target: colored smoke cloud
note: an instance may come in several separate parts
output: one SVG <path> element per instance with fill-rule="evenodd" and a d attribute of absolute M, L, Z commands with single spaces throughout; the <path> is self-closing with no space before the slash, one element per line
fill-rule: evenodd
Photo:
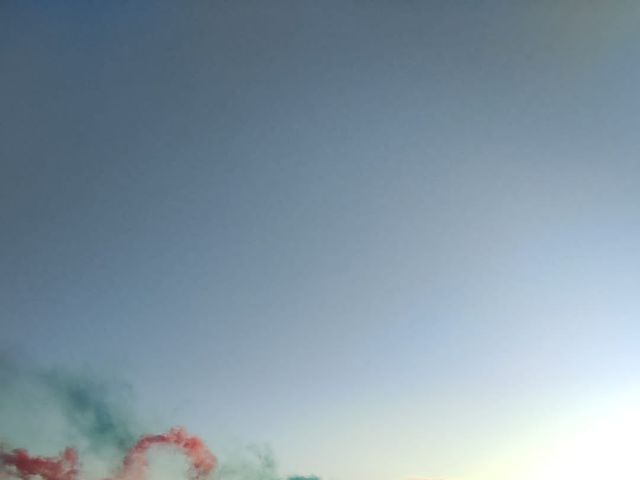
<path fill-rule="evenodd" d="M 147 468 L 156 460 L 155 451 L 159 451 L 163 459 L 170 454 L 181 454 L 188 462 L 188 477 L 199 480 L 212 477 L 227 480 L 320 480 L 314 476 L 297 476 L 286 477 L 279 474 L 274 456 L 269 448 L 247 447 L 229 456 L 218 466 L 216 458 L 202 440 L 189 434 L 182 428 L 174 428 L 165 434 L 142 435 L 155 429 L 151 426 L 142 424 L 133 413 L 131 389 L 127 385 L 104 381 L 88 376 L 57 369 L 38 369 L 25 367 L 5 358 L 0 358 L 0 480 L 20 479 L 63 480 L 143 480 L 147 475 Z M 164 469 L 152 469 L 150 477 L 173 477 L 177 471 Z"/>
<path fill-rule="evenodd" d="M 83 471 L 91 478 L 106 477 L 123 457 L 126 452 L 148 428 L 143 428 L 133 412 L 131 390 L 127 385 L 112 381 L 107 382 L 94 376 L 84 375 L 53 368 L 41 369 L 25 366 L 11 359 L 0 357 L 0 441 L 12 447 L 28 448 L 34 454 L 55 457 L 68 446 L 72 446 L 81 458 Z"/>
<path fill-rule="evenodd" d="M 165 434 L 153 435 L 147 435 L 140 438 L 123 459 L 122 466 L 119 472 L 112 480 L 144 480 L 148 466 L 147 452 L 154 446 L 172 446 L 182 451 L 189 460 L 191 465 L 190 471 L 195 480 L 204 480 L 213 472 L 217 463 L 215 456 L 210 452 L 201 439 L 189 435 L 184 429 L 174 428 Z M 64 452 L 57 457 L 50 457 L 32 456 L 24 449 L 16 449 L 9 451 L 0 448 L 0 471 L 4 476 L 27 480 L 37 475 L 43 480 L 77 480 L 79 475 L 79 458 L 77 453 L 73 448 L 67 447 Z"/>

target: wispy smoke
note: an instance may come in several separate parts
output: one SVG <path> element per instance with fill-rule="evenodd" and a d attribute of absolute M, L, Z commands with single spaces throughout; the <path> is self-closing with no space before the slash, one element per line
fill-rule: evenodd
<path fill-rule="evenodd" d="M 111 479 L 104 480 L 144 480 L 149 466 L 147 455 L 151 448 L 157 446 L 170 446 L 180 450 L 190 462 L 190 470 L 193 480 L 205 480 L 216 467 L 217 460 L 200 438 L 189 435 L 183 428 L 174 428 L 165 434 L 153 435 L 147 435 L 140 438 L 123 459 L 122 466 L 118 473 Z M 37 476 L 44 480 L 78 480 L 79 474 L 79 460 L 77 452 L 73 448 L 67 447 L 64 452 L 57 457 L 50 457 L 34 456 L 24 449 L 15 449 L 9 452 L 0 447 L 0 474 L 5 477 L 14 478 L 25 480 Z"/>
<path fill-rule="evenodd" d="M 54 369 L 40 369 L 25 367 L 5 358 L 0 358 L 0 439 L 12 445 L 25 446 L 44 455 L 55 455 L 69 445 L 73 445 L 82 457 L 84 468 L 97 470 L 98 474 L 106 473 L 107 464 L 123 456 L 144 430 L 132 414 L 130 389 L 126 386 L 100 380 L 95 377 L 84 376 Z"/>
<path fill-rule="evenodd" d="M 0 480 L 15 478 L 26 480 L 39 477 L 43 480 L 77 480 L 94 479 L 117 480 L 144 480 L 149 462 L 147 450 L 165 445 L 183 454 L 188 461 L 189 472 L 194 479 L 203 480 L 211 474 L 217 465 L 216 459 L 199 438 L 191 436 L 183 429 L 175 428 L 165 434 L 155 435 L 140 435 L 145 431 L 132 413 L 130 389 L 125 385 L 102 381 L 97 378 L 56 369 L 47 370 L 24 367 L 0 356 Z M 236 452 L 225 459 L 215 473 L 215 480 L 320 480 L 314 476 L 299 476 L 285 477 L 279 474 L 274 456 L 269 448 L 253 446 Z M 172 473 L 170 468 L 154 473 L 153 477 L 170 478 Z M 28 447 L 28 451 L 14 447 Z"/>
<path fill-rule="evenodd" d="M 133 431 L 133 422 L 132 415 L 128 415 L 124 404 L 116 402 L 113 396 L 114 388 L 78 375 L 72 375 L 59 371 L 51 370 L 38 374 L 42 382 L 50 391 L 68 420 L 69 424 L 88 439 L 90 448 L 96 451 L 106 448 L 112 448 L 123 451 L 131 447 L 139 434 Z"/>
<path fill-rule="evenodd" d="M 221 480 L 320 480 L 320 478 L 314 475 L 306 476 L 301 475 L 285 476 L 279 473 L 276 459 L 272 451 L 268 445 L 250 445 L 241 450 L 237 450 L 234 454 L 229 456 L 221 465 L 216 476 Z"/>
<path fill-rule="evenodd" d="M 53 457 L 70 445 L 74 447 L 81 459 L 83 471 L 91 478 L 106 476 L 123 457 L 126 452 L 146 429 L 142 429 L 132 413 L 130 389 L 125 385 L 99 380 L 96 376 L 80 375 L 57 369 L 40 369 L 25 366 L 5 357 L 0 357 L 0 440 L 9 445 L 29 448 L 32 452 Z"/>
<path fill-rule="evenodd" d="M 255 446 L 251 446 L 242 451 L 238 451 L 233 455 L 227 458 L 225 462 L 221 464 L 218 474 L 220 479 L 227 480 L 282 480 L 277 471 L 277 465 L 272 451 L 266 446 L 261 447 Z"/>

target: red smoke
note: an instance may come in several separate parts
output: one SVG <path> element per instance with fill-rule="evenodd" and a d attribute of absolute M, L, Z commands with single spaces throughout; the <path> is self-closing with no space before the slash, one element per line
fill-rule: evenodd
<path fill-rule="evenodd" d="M 18 477 L 22 479 L 27 479 L 32 476 L 39 475 L 44 480 L 76 480 L 78 472 L 78 457 L 76 451 L 71 448 L 67 448 L 58 458 L 36 457 L 31 457 L 25 449 L 16 449 L 9 453 L 0 450 L 0 478 L 4 478 L 6 475 Z M 6 467 L 13 467 L 7 471 Z"/>
<path fill-rule="evenodd" d="M 146 452 L 152 447 L 168 445 L 177 448 L 189 459 L 194 480 L 204 480 L 215 469 L 217 461 L 215 457 L 200 438 L 189 435 L 183 428 L 174 428 L 164 434 L 143 436 L 138 441 L 129 451 L 124 459 L 120 473 L 112 479 L 104 480 L 144 480 L 147 464 Z M 25 449 L 17 449 L 7 453 L 0 448 L 0 480 L 6 477 L 28 480 L 32 477 L 38 475 L 44 480 L 78 480 L 79 464 L 77 452 L 73 448 L 68 448 L 58 457 L 32 457 Z"/>

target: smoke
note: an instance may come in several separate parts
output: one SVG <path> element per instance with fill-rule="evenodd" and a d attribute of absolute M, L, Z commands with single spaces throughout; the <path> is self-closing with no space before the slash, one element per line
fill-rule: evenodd
<path fill-rule="evenodd" d="M 115 387 L 93 381 L 88 378 L 59 371 L 48 371 L 40 374 L 40 378 L 60 406 L 69 424 L 89 441 L 89 448 L 96 451 L 106 448 L 112 448 L 122 452 L 128 449 L 135 441 L 137 434 L 132 430 L 133 418 L 126 410 L 124 403 L 118 403 L 112 396 Z"/>
<path fill-rule="evenodd" d="M 11 445 L 28 446 L 36 455 L 24 449 L 13 449 L 0 445 L 0 478 L 17 478 L 25 480 L 37 476 L 44 480 L 78 480 L 82 466 L 82 477 L 106 477 L 120 461 L 121 465 L 112 480 L 143 480 L 149 463 L 148 452 L 151 448 L 170 446 L 184 455 L 190 464 L 190 472 L 195 480 L 202 480 L 211 474 L 216 465 L 216 459 L 199 438 L 191 436 L 183 429 L 175 428 L 164 434 L 140 436 L 140 429 L 131 412 L 130 403 L 130 389 L 123 385 L 97 380 L 95 376 L 80 375 L 54 369 L 40 370 L 21 366 L 5 358 L 0 361 L 0 438 Z"/>
<path fill-rule="evenodd" d="M 225 480 L 283 480 L 277 472 L 277 466 L 275 458 L 271 450 L 268 446 L 250 446 L 242 450 L 237 451 L 232 455 L 228 456 L 225 462 L 220 466 L 219 473 L 219 478 Z"/>
<path fill-rule="evenodd" d="M 189 435 L 183 428 L 173 428 L 167 434 L 153 435 L 148 435 L 141 437 L 125 456 L 120 471 L 112 480 L 145 480 L 148 463 L 147 453 L 153 446 L 172 446 L 182 451 L 189 460 L 191 464 L 190 472 L 194 480 L 205 480 L 216 467 L 217 460 L 200 438 Z M 79 461 L 77 452 L 72 448 L 68 447 L 59 457 L 47 457 L 31 456 L 25 449 L 15 449 L 9 453 L 0 448 L 0 472 L 5 476 L 26 480 L 34 476 L 38 476 L 45 480 L 78 480 L 79 468 Z"/>
<path fill-rule="evenodd" d="M 0 480 L 28 480 L 32 478 L 44 480 L 142 480 L 147 476 L 151 478 L 175 478 L 183 475 L 185 459 L 190 477 L 195 480 L 203 480 L 215 473 L 215 480 L 319 480 L 319 477 L 283 476 L 278 473 L 277 463 L 270 448 L 253 446 L 239 449 L 227 456 L 218 468 L 217 460 L 200 438 L 189 435 L 183 428 L 174 428 L 165 434 L 142 435 L 152 429 L 142 425 L 133 413 L 131 388 L 118 382 L 101 380 L 94 375 L 83 375 L 58 369 L 27 368 L 0 356 Z M 174 451 L 183 454 L 182 464 L 165 453 Z M 162 455 L 159 460 L 155 453 L 158 449 Z"/>
<path fill-rule="evenodd" d="M 232 455 L 229 455 L 221 465 L 216 476 L 221 480 L 320 480 L 320 477 L 313 475 L 308 476 L 298 475 L 285 476 L 279 472 L 276 459 L 271 449 L 268 445 L 251 445 L 241 449 L 236 449 Z"/>
<path fill-rule="evenodd" d="M 20 365 L 6 358 L 0 358 L 0 440 L 10 445 L 26 446 L 32 451 L 42 455 L 55 456 L 71 444 L 82 459 L 83 469 L 95 476 L 106 476 L 143 432 L 149 430 L 142 427 L 132 413 L 131 390 L 127 385 L 101 380 L 95 375 L 82 375 L 57 369 L 39 369 Z"/>

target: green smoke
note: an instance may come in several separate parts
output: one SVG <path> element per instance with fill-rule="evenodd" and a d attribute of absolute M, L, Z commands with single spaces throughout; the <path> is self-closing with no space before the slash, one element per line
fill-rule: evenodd
<path fill-rule="evenodd" d="M 219 467 L 216 477 L 222 480 L 282 480 L 277 471 L 277 467 L 274 455 L 268 446 L 251 446 L 242 451 L 238 451 L 226 458 Z"/>
<path fill-rule="evenodd" d="M 286 476 L 279 473 L 277 463 L 274 454 L 268 445 L 258 446 L 255 445 L 236 450 L 231 454 L 221 458 L 221 464 L 216 475 L 216 480 L 320 480 L 320 478 L 314 475 L 308 476 L 295 475 L 291 476 Z"/>
<path fill-rule="evenodd" d="M 28 448 L 38 454 L 54 455 L 69 445 L 77 448 L 82 456 L 85 468 L 105 472 L 121 459 L 124 453 L 142 432 L 130 409 L 130 391 L 126 386 L 100 380 L 95 376 L 74 374 L 58 369 L 45 370 L 24 366 L 6 358 L 0 358 L 0 440 L 10 445 Z"/>
<path fill-rule="evenodd" d="M 54 456 L 68 446 L 72 446 L 79 451 L 82 461 L 83 479 L 105 478 L 120 464 L 126 451 L 132 446 L 141 434 L 157 430 L 152 428 L 142 429 L 132 413 L 131 390 L 128 386 L 111 381 L 107 382 L 94 375 L 81 374 L 57 369 L 41 369 L 25 367 L 0 355 L 0 441 L 12 446 L 28 448 L 33 454 Z M 215 480 L 321 480 L 315 476 L 284 476 L 279 473 L 274 455 L 268 446 L 251 446 L 235 449 L 226 456 L 219 457 L 220 465 L 215 475 Z M 158 464 L 159 469 L 152 469 L 148 479 L 180 478 L 184 470 L 170 458 L 163 457 Z"/>
<path fill-rule="evenodd" d="M 92 450 L 97 452 L 105 448 L 111 448 L 124 452 L 134 444 L 139 433 L 132 430 L 132 417 L 127 410 L 124 404 L 116 402 L 113 394 L 114 386 L 103 383 L 78 375 L 74 375 L 61 371 L 51 370 L 38 374 L 44 384 L 49 389 L 71 425 L 88 440 L 88 447 Z"/>

